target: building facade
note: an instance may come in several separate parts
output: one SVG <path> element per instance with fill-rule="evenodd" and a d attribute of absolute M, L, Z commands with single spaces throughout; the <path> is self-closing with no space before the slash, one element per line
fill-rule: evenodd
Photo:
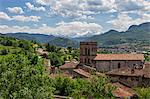
<path fill-rule="evenodd" d="M 149 87 L 150 85 L 150 73 L 144 70 L 148 69 L 149 68 L 145 68 L 145 67 L 141 69 L 140 68 L 136 68 L 132 69 L 128 67 L 124 67 L 126 68 L 115 69 L 106 73 L 106 75 L 107 75 L 111 78 L 112 82 L 119 82 L 127 86 L 132 87 L 140 87 L 138 86 L 143 87 Z"/>
<path fill-rule="evenodd" d="M 95 65 L 94 61 L 93 61 L 97 54 L 97 42 L 80 42 L 80 64 L 83 64 L 91 66 L 95 66 Z"/>

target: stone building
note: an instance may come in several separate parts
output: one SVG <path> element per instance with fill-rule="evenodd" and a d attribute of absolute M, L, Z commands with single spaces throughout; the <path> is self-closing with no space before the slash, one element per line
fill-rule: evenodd
<path fill-rule="evenodd" d="M 80 64 L 83 65 L 83 64 L 86 65 L 93 67 L 95 67 L 97 71 L 104 72 L 111 71 L 111 70 L 123 67 L 128 67 L 132 68 L 138 66 L 142 67 L 144 63 L 144 55 L 142 54 L 97 54 L 97 43 L 95 42 L 80 42 Z"/>
<path fill-rule="evenodd" d="M 150 85 L 150 74 L 148 70 L 150 70 L 150 66 L 146 67 L 148 66 L 144 66 L 144 68 L 131 68 L 127 67 L 118 69 L 115 69 L 106 73 L 106 75 L 107 75 L 111 78 L 112 82 L 119 82 L 127 86 L 132 87 L 139 87 L 137 86 L 145 87 L 149 87 Z"/>
<path fill-rule="evenodd" d="M 136 67 L 143 68 L 144 60 L 144 56 L 141 54 L 96 54 L 98 55 L 94 58 L 95 64 L 95 66 L 97 70 L 102 72 L 105 71 L 103 72 L 107 71 L 111 71 L 111 70 L 120 68 L 124 67 L 128 67 L 132 68 Z"/>
<path fill-rule="evenodd" d="M 94 61 L 93 61 L 97 54 L 97 43 L 95 42 L 80 42 L 80 64 L 88 65 L 93 66 L 95 65 Z"/>

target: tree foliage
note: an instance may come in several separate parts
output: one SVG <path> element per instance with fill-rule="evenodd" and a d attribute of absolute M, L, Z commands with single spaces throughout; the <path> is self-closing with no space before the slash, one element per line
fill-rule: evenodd
<path fill-rule="evenodd" d="M 113 97 L 112 92 L 115 88 L 115 87 L 110 84 L 108 84 L 107 79 L 108 78 L 98 77 L 93 77 L 90 79 L 80 79 L 82 78 L 73 79 L 65 77 L 58 77 L 54 79 L 54 87 L 56 90 L 55 89 L 55 94 L 66 96 L 70 96 L 76 98 L 74 99 L 79 99 L 83 98 L 87 99 L 88 98 L 98 98 L 96 99 L 107 97 Z"/>
<path fill-rule="evenodd" d="M 137 93 L 140 99 L 149 99 L 150 97 L 150 88 L 135 88 L 135 90 Z"/>
<path fill-rule="evenodd" d="M 1 52 L 0 61 L 0 98 L 9 99 L 13 98 L 18 99 L 47 99 L 51 98 L 53 94 L 66 96 L 70 96 L 76 99 L 86 98 L 101 98 L 112 97 L 112 90 L 114 89 L 113 86 L 109 85 L 108 82 L 107 78 L 99 77 L 93 77 L 89 79 L 80 79 L 82 78 L 73 79 L 65 77 L 50 78 L 47 73 L 48 72 L 45 72 L 46 68 L 43 65 L 43 59 L 36 55 L 34 51 L 33 42 L 23 40 L 19 40 L 12 38 L 4 37 L 0 37 L 0 54 Z M 70 47 L 66 49 L 67 48 L 60 48 L 55 46 L 51 46 L 49 45 L 46 47 L 49 52 L 49 56 L 47 57 L 51 60 L 51 64 L 58 67 L 63 64 L 67 60 L 78 59 L 79 57 L 79 51 L 78 49 L 74 49 Z"/>
<path fill-rule="evenodd" d="M 30 99 L 35 98 L 39 99 L 40 98 L 48 98 L 52 96 L 52 93 L 53 89 L 51 86 L 49 77 L 44 73 L 44 68 L 41 63 L 39 59 L 38 63 L 36 65 L 30 62 L 26 56 L 22 54 L 14 55 L 10 55 L 12 54 L 5 56 L 0 58 L 0 97 L 3 98 L 9 99 L 10 98 L 28 98 Z"/>

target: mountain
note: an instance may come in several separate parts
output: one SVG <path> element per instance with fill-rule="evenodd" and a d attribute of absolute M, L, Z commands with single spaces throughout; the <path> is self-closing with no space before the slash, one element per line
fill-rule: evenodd
<path fill-rule="evenodd" d="M 82 41 L 96 41 L 98 42 L 98 46 L 111 46 L 123 44 L 141 44 L 149 44 L 150 46 L 150 22 L 148 22 L 138 25 L 134 25 L 130 26 L 128 30 L 124 32 L 119 32 L 115 30 L 111 30 L 102 34 L 91 36 L 93 37 L 85 37 L 71 38 L 57 37 L 52 35 L 38 34 L 20 33 L 10 33 L 4 34 L 7 36 L 14 37 L 18 39 L 32 40 L 36 41 L 40 43 L 48 43 L 59 46 L 65 47 L 70 46 L 75 47 L 79 46 L 79 42 Z M 0 35 L 2 35 L 1 33 Z"/>
<path fill-rule="evenodd" d="M 70 38 L 56 37 L 52 35 L 38 34 L 32 34 L 26 33 L 22 33 L 18 32 L 20 33 L 14 33 L 0 34 L 1 35 L 5 36 L 12 37 L 19 39 L 30 40 L 35 41 L 41 43 L 50 43 L 48 44 L 64 47 L 69 47 L 67 46 L 74 47 L 78 47 L 79 46 L 77 41 L 69 39 Z"/>
<path fill-rule="evenodd" d="M 86 41 L 97 41 L 99 46 L 109 46 L 121 44 L 127 44 L 125 43 L 132 44 L 143 43 L 150 44 L 150 22 L 146 22 L 148 23 L 144 23 L 139 25 L 134 25 L 130 26 L 128 30 L 124 32 L 119 32 L 115 30 L 111 30 L 103 34 L 97 35 L 95 35 L 91 37 L 84 39 Z"/>
<path fill-rule="evenodd" d="M 51 40 L 55 39 L 56 37 L 52 35 L 36 34 L 22 33 L 7 33 L 6 36 L 13 37 L 19 39 L 31 40 L 36 41 L 40 43 L 46 43 L 50 41 Z"/>
<path fill-rule="evenodd" d="M 79 47 L 79 43 L 78 42 L 67 38 L 58 37 L 54 39 L 49 42 L 50 44 L 63 47 L 69 47 L 67 46 L 72 47 Z"/>

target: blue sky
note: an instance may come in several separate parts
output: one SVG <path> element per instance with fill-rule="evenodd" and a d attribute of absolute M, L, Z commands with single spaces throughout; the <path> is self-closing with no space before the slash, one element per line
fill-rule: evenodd
<path fill-rule="evenodd" d="M 72 37 L 89 36 L 103 33 L 111 29 L 114 29 L 120 31 L 124 31 L 128 29 L 130 25 L 137 25 L 146 22 L 150 22 L 150 0 L 0 0 L 0 32 L 3 33 L 27 32 L 30 33 L 38 33 L 54 35 L 59 36 Z"/>

